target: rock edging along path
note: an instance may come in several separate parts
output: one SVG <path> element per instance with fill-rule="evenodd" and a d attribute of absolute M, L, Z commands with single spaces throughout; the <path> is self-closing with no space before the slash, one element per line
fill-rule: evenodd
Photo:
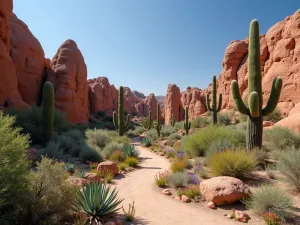
<path fill-rule="evenodd" d="M 142 161 L 138 170 L 128 173 L 124 179 L 119 179 L 115 180 L 115 185 L 119 191 L 119 197 L 125 200 L 121 203 L 127 212 L 128 208 L 128 205 L 135 201 L 136 216 L 136 221 L 130 224 L 164 225 L 216 225 L 220 224 L 225 225 L 231 225 L 239 223 L 228 219 L 215 211 L 206 211 L 192 204 L 183 203 L 170 197 L 158 192 L 156 189 L 154 176 L 159 171 L 169 170 L 170 164 L 168 160 L 153 153 L 140 145 L 138 141 L 140 139 L 133 139 L 134 143 L 133 143 L 140 152 L 140 156 Z"/>

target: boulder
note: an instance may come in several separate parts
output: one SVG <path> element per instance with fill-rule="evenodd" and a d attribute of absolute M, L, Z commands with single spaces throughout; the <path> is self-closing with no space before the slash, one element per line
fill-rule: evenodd
<path fill-rule="evenodd" d="M 200 183 L 200 191 L 203 197 L 208 201 L 214 202 L 217 206 L 226 204 L 230 204 L 240 200 L 248 197 L 250 193 L 250 189 L 240 180 L 239 179 L 227 176 L 218 176 L 220 177 L 216 177 L 205 180 Z"/>
<path fill-rule="evenodd" d="M 80 188 L 85 186 L 88 182 L 88 180 L 87 179 L 71 176 L 69 176 L 67 180 L 68 183 L 74 186 L 79 187 L 80 187 Z"/>
<path fill-rule="evenodd" d="M 191 201 L 191 200 L 188 196 L 184 195 L 181 196 L 181 201 L 185 203 L 190 203 Z"/>
<path fill-rule="evenodd" d="M 172 195 L 169 189 L 164 189 L 162 192 L 163 194 L 168 195 Z"/>
<path fill-rule="evenodd" d="M 119 169 L 118 165 L 114 162 L 110 161 L 104 161 L 106 162 L 102 162 L 98 164 L 97 169 L 99 171 L 104 171 L 106 170 L 110 171 L 113 175 L 115 175 L 119 174 Z"/>

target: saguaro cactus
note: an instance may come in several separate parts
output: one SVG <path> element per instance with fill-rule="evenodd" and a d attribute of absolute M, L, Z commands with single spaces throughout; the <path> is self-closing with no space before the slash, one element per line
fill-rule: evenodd
<path fill-rule="evenodd" d="M 148 130 L 149 130 L 153 127 L 152 112 L 150 106 L 149 107 L 148 114 L 148 118 L 145 119 L 143 123 L 144 128 Z"/>
<path fill-rule="evenodd" d="M 155 126 L 155 128 L 157 131 L 158 136 L 160 137 L 161 124 L 160 123 L 160 106 L 157 102 L 157 120 Z"/>
<path fill-rule="evenodd" d="M 206 105 L 208 110 L 211 111 L 212 111 L 212 118 L 213 124 L 217 124 L 217 113 L 221 110 L 222 104 L 222 95 L 220 92 L 219 97 L 218 106 L 217 108 L 216 98 L 217 100 L 216 81 L 216 76 L 213 76 L 212 83 L 212 106 L 210 106 L 210 103 L 209 94 L 207 94 L 206 99 Z"/>
<path fill-rule="evenodd" d="M 189 122 L 188 109 L 188 107 L 186 107 L 184 111 L 185 111 L 185 115 L 184 128 L 187 136 L 189 134 L 189 130 L 191 126 L 191 122 Z"/>
<path fill-rule="evenodd" d="M 125 132 L 129 129 L 130 121 L 130 114 L 127 114 L 127 118 L 125 122 L 124 119 L 124 93 L 123 86 L 120 86 L 119 91 L 118 108 L 118 119 L 115 111 L 113 114 L 113 121 L 114 125 L 118 130 L 119 136 L 123 136 Z"/>
<path fill-rule="evenodd" d="M 52 85 L 50 82 L 46 82 L 43 86 L 42 99 L 42 130 L 43 140 L 44 144 L 45 144 L 50 141 L 53 135 L 54 117 L 54 90 Z"/>
<path fill-rule="evenodd" d="M 174 115 L 173 117 L 172 115 L 170 123 L 172 127 L 174 127 L 176 122 L 175 117 L 174 119 Z"/>
<path fill-rule="evenodd" d="M 248 115 L 247 126 L 247 135 L 246 140 L 247 146 L 247 150 L 250 150 L 256 147 L 262 147 L 263 117 L 273 112 L 277 104 L 279 99 L 282 86 L 282 78 L 275 78 L 273 81 L 271 93 L 268 101 L 266 106 L 262 110 L 262 83 L 261 85 L 262 78 L 261 74 L 260 53 L 260 43 L 259 24 L 257 20 L 252 20 L 250 26 L 249 34 L 248 71 L 248 108 L 241 99 L 238 83 L 236 80 L 232 81 L 231 86 L 233 99 L 236 107 L 239 112 L 243 114 Z"/>

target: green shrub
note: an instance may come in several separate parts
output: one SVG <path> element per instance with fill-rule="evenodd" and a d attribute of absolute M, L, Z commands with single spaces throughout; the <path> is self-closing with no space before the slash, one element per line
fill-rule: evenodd
<path fill-rule="evenodd" d="M 123 152 L 126 158 L 127 157 L 133 157 L 138 158 L 140 154 L 139 150 L 136 149 L 134 145 L 128 145 L 128 144 L 123 147 Z"/>
<path fill-rule="evenodd" d="M 129 144 L 131 141 L 131 139 L 124 135 L 125 136 L 120 136 L 119 137 L 118 132 L 114 131 L 109 131 L 108 133 L 112 140 L 112 142 L 115 142 L 121 144 Z"/>
<path fill-rule="evenodd" d="M 184 126 L 183 121 L 176 121 L 175 126 L 174 124 L 174 128 L 178 131 L 180 129 L 184 129 Z"/>
<path fill-rule="evenodd" d="M 173 174 L 168 176 L 167 181 L 170 186 L 174 188 L 184 187 L 187 186 L 188 183 L 190 179 L 188 173 L 186 172 L 177 172 Z"/>
<path fill-rule="evenodd" d="M 47 158 L 43 157 L 40 163 L 37 164 L 37 171 L 30 174 L 30 190 L 28 206 L 27 211 L 27 221 L 29 218 L 31 225 L 50 224 L 60 224 L 61 220 L 68 215 L 75 197 L 76 189 L 72 186 L 67 183 L 65 174 L 64 165 L 63 163 L 59 163 Z"/>
<path fill-rule="evenodd" d="M 184 171 L 186 167 L 186 160 L 178 159 L 176 159 L 172 162 L 171 169 L 173 173 L 180 172 Z"/>
<path fill-rule="evenodd" d="M 177 191 L 177 195 L 181 197 L 183 195 L 184 195 L 190 198 L 190 199 L 194 199 L 196 197 L 201 195 L 200 192 L 199 186 L 197 185 L 192 185 L 190 186 L 189 186 L 185 188 L 179 188 Z"/>
<path fill-rule="evenodd" d="M 257 165 L 261 167 L 265 167 L 266 165 L 266 159 L 268 159 L 268 155 L 267 151 L 263 148 L 253 148 L 251 151 L 251 152 L 255 158 L 257 162 Z"/>
<path fill-rule="evenodd" d="M 137 167 L 139 163 L 139 162 L 136 158 L 132 157 L 129 157 L 125 159 L 125 163 L 130 167 Z"/>
<path fill-rule="evenodd" d="M 53 141 L 50 141 L 46 146 L 45 148 L 40 149 L 39 154 L 38 152 L 39 157 L 44 156 L 51 158 L 51 159 L 62 160 L 64 159 L 63 149 L 61 149 L 59 144 Z"/>
<path fill-rule="evenodd" d="M 121 144 L 114 142 L 112 142 L 108 144 L 101 150 L 101 154 L 104 158 L 108 158 L 111 155 L 113 151 L 118 150 L 122 151 L 123 147 L 123 144 Z"/>
<path fill-rule="evenodd" d="M 113 151 L 108 158 L 110 160 L 116 163 L 119 163 L 124 161 L 125 160 L 125 156 L 123 152 L 124 151 L 118 150 L 113 150 Z"/>
<path fill-rule="evenodd" d="M 200 116 L 192 120 L 191 121 L 191 128 L 193 129 L 197 128 L 201 128 L 205 127 L 209 125 L 209 121 L 207 117 Z"/>
<path fill-rule="evenodd" d="M 245 144 L 245 133 L 241 131 L 232 129 L 228 127 L 220 126 L 209 126 L 199 130 L 197 133 L 190 135 L 184 137 L 182 141 L 184 151 L 186 151 L 189 155 L 194 156 L 202 156 L 207 150 L 211 143 L 215 142 L 220 139 L 227 140 L 235 146 L 244 146 Z"/>
<path fill-rule="evenodd" d="M 213 142 L 211 142 L 206 152 L 205 151 L 205 155 L 208 159 L 209 158 L 214 154 L 220 152 L 224 152 L 226 150 L 230 149 L 234 149 L 236 148 L 235 144 L 234 144 L 229 140 L 224 138 L 220 139 L 222 138 L 218 139 L 217 139 Z"/>
<path fill-rule="evenodd" d="M 145 147 L 149 147 L 152 146 L 153 142 L 152 144 L 152 139 L 150 138 L 145 137 L 147 138 L 143 138 L 142 143 Z"/>
<path fill-rule="evenodd" d="M 122 170 L 123 171 L 127 169 L 128 167 L 128 165 L 127 164 L 123 162 L 124 163 L 119 163 L 118 165 L 121 171 Z"/>
<path fill-rule="evenodd" d="M 276 149 L 280 150 L 294 146 L 299 149 L 300 145 L 300 135 L 296 133 L 288 128 L 276 126 L 274 128 L 268 129 L 264 132 L 264 141 L 266 141 L 270 143 L 273 149 L 277 150 Z"/>
<path fill-rule="evenodd" d="M 167 145 L 172 146 L 173 146 L 176 141 L 181 139 L 181 135 L 178 134 L 178 133 L 174 133 L 170 135 L 167 140 Z"/>
<path fill-rule="evenodd" d="M 94 162 L 102 162 L 103 160 L 103 158 L 100 151 L 98 149 L 94 149 L 86 145 L 82 145 L 80 154 L 80 158 L 81 158 L 83 162 L 91 161 Z"/>
<path fill-rule="evenodd" d="M 208 165 L 210 169 L 213 176 L 230 176 L 238 178 L 243 178 L 249 175 L 255 168 L 257 164 L 257 162 L 254 156 L 250 153 L 243 150 L 237 150 L 233 151 L 231 150 L 227 150 L 223 152 L 216 153 L 209 158 L 209 160 Z"/>
<path fill-rule="evenodd" d="M 162 126 L 162 128 L 160 132 L 162 137 L 167 137 L 172 134 L 176 132 L 176 129 L 170 125 L 166 125 Z"/>
<path fill-rule="evenodd" d="M 127 135 L 133 137 L 138 136 L 145 132 L 147 130 L 142 126 L 136 126 L 134 130 L 129 130 L 127 133 Z"/>
<path fill-rule="evenodd" d="M 281 120 L 282 119 L 283 119 L 281 112 L 276 108 L 273 112 L 268 115 L 263 117 L 264 121 L 271 121 L 275 123 Z"/>
<path fill-rule="evenodd" d="M 167 171 L 163 172 L 159 172 L 155 175 L 155 179 L 157 186 L 163 188 L 167 186 L 167 181 L 169 174 L 169 172 Z"/>
<path fill-rule="evenodd" d="M 96 146 L 100 148 L 103 148 L 112 141 L 111 137 L 109 135 L 108 131 L 98 129 L 94 129 L 92 130 L 90 129 L 85 132 L 86 139 L 87 137 L 87 142 L 89 145 L 90 146 Z"/>
<path fill-rule="evenodd" d="M 298 150 L 290 150 L 281 153 L 277 164 L 277 168 L 284 176 L 285 174 L 285 180 L 294 187 L 295 187 L 298 192 L 300 192 L 300 163 L 299 165 L 300 159 L 300 151 Z"/>
<path fill-rule="evenodd" d="M 220 112 L 218 115 L 218 125 L 224 125 L 226 126 L 231 124 L 232 120 L 232 115 L 228 114 L 230 113 L 224 112 Z"/>
<path fill-rule="evenodd" d="M 0 134 L 1 138 L 0 145 L 0 224 L 6 225 L 10 224 L 14 224 L 16 217 L 21 209 L 20 206 L 22 202 L 27 194 L 27 176 L 29 172 L 29 162 L 27 158 L 25 149 L 29 148 L 29 136 L 20 134 L 21 128 L 12 128 L 15 121 L 15 117 L 4 115 L 0 111 Z"/>
<path fill-rule="evenodd" d="M 146 132 L 146 137 L 150 138 L 155 141 L 156 140 L 158 139 L 158 135 L 156 129 L 152 129 Z"/>
<path fill-rule="evenodd" d="M 250 197 L 250 198 L 245 201 L 247 208 L 250 209 L 259 214 L 264 214 L 262 213 L 270 212 L 276 214 L 280 219 L 285 220 L 293 217 L 292 210 L 292 200 L 289 194 L 285 191 L 281 190 L 276 187 L 272 186 L 268 186 L 264 185 L 266 186 L 262 186 L 253 193 Z"/>

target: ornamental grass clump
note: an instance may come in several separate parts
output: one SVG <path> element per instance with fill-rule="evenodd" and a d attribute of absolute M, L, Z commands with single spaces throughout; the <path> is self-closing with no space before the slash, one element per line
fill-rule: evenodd
<path fill-rule="evenodd" d="M 159 172 L 155 175 L 155 179 L 157 186 L 163 188 L 169 186 L 167 185 L 167 181 L 169 174 L 169 172 L 167 171 L 163 171 L 165 172 Z"/>

